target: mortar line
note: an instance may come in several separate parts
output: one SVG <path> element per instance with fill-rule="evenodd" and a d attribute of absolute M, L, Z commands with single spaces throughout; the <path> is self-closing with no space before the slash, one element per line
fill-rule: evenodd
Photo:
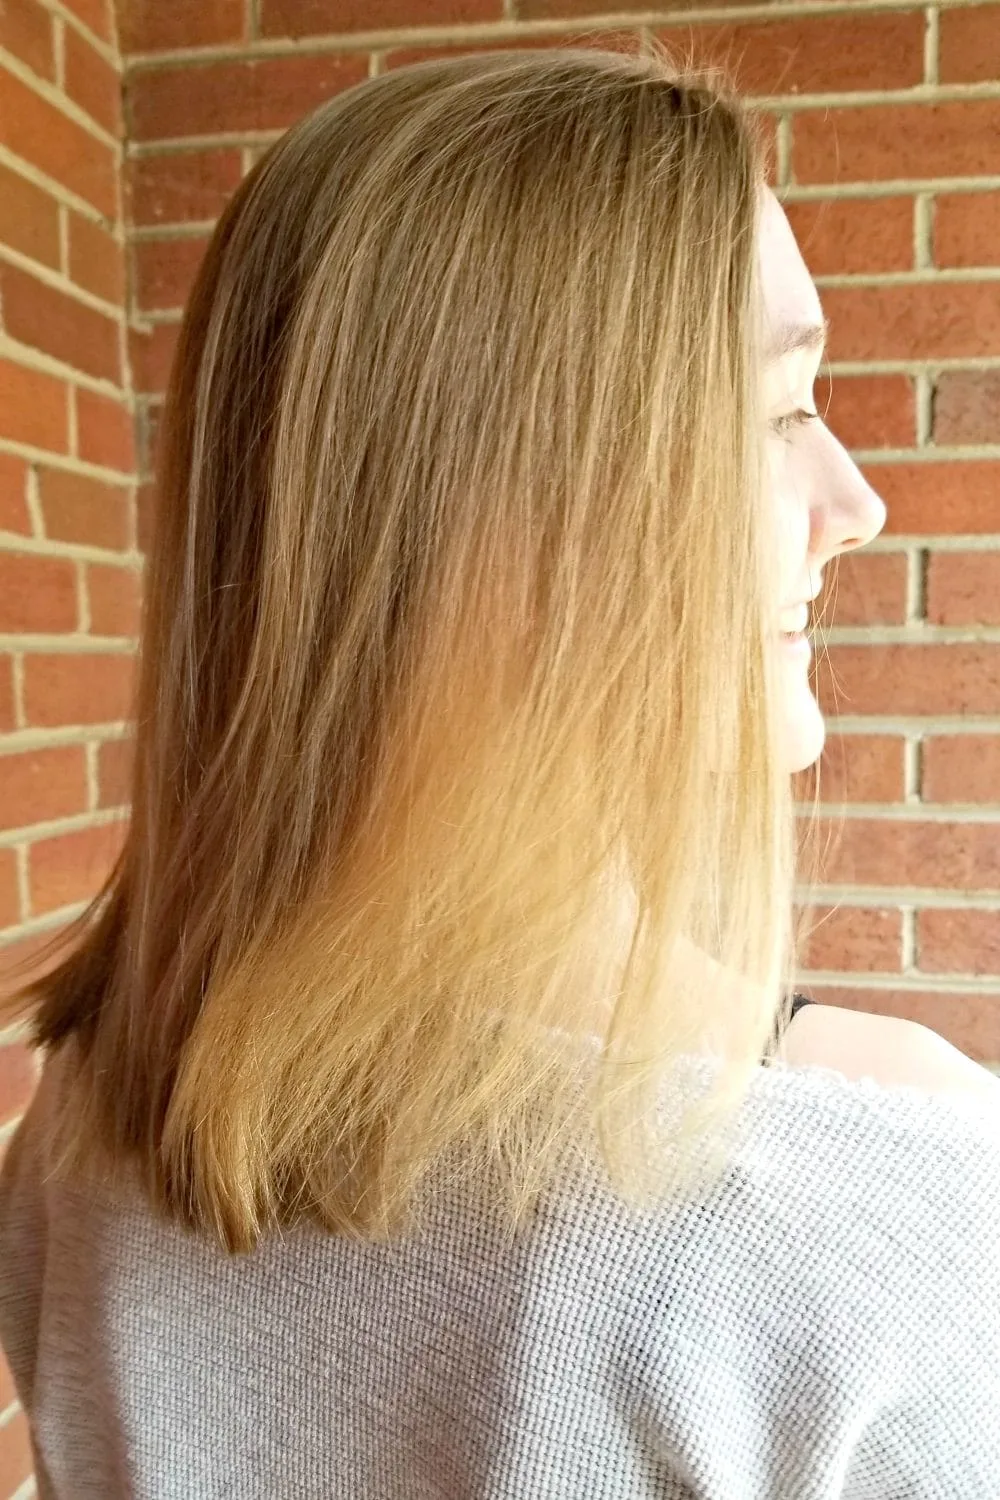
<path fill-rule="evenodd" d="M 938 268 L 927 265 L 908 271 L 878 272 L 858 274 L 819 274 L 814 277 L 815 284 L 821 288 L 861 288 L 957 285 L 971 283 L 994 283 L 1000 280 L 1000 266 Z"/>
<path fill-rule="evenodd" d="M 908 976 L 916 974 L 916 962 L 917 958 L 916 943 L 916 918 L 914 906 L 901 906 L 899 910 L 901 915 L 901 966 L 903 974 Z"/>
<path fill-rule="evenodd" d="M 934 202 L 932 195 L 920 191 L 914 198 L 914 267 L 919 270 L 927 270 L 933 266 L 932 242 L 931 226 Z"/>
<path fill-rule="evenodd" d="M 906 550 L 907 562 L 906 614 L 908 623 L 922 622 L 924 612 L 924 553 L 922 548 L 910 548 Z"/>
<path fill-rule="evenodd" d="M 920 744 L 918 740 L 908 737 L 904 742 L 903 750 L 904 758 L 904 800 L 909 805 L 918 805 L 920 801 L 920 775 L 919 766 L 920 758 L 919 754 Z"/>
<path fill-rule="evenodd" d="M 937 84 L 939 80 L 939 14 L 935 5 L 928 5 L 925 12 L 924 59 L 924 78 L 927 85 Z"/>
<path fill-rule="evenodd" d="M 61 16 L 54 13 L 52 34 L 55 71 L 55 85 L 61 90 L 65 90 L 65 19 Z"/>

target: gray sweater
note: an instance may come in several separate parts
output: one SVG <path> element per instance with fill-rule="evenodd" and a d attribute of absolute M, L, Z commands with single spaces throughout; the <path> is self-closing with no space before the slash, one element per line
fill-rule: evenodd
<path fill-rule="evenodd" d="M 743 1109 L 739 1148 L 723 1181 L 695 1203 L 630 1214 L 595 1177 L 579 1174 L 548 1196 L 528 1236 L 506 1248 L 491 1210 L 442 1185 L 422 1236 L 383 1245 L 346 1240 L 300 1226 L 237 1258 L 153 1217 L 138 1197 L 121 1202 L 44 1177 L 45 1079 L 8 1152 L 0 1182 L 0 1335 L 30 1421 L 42 1500 L 616 1500 L 994 1500 L 1000 1498 L 1000 1122 L 989 1106 L 848 1079 L 830 1069 L 761 1066 Z M 673 1093 L 706 1082 L 711 1058 L 686 1058 L 673 1079 Z"/>

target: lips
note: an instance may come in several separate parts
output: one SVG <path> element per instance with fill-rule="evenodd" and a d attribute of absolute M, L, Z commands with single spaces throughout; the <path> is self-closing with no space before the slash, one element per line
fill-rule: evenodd
<path fill-rule="evenodd" d="M 806 631 L 809 624 L 809 608 L 808 604 L 803 603 L 784 610 L 779 615 L 779 630 L 784 634 L 796 635 Z"/>

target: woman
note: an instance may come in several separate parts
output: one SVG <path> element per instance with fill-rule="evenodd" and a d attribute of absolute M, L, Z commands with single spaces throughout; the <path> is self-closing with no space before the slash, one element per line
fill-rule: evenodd
<path fill-rule="evenodd" d="M 338 96 L 276 143 L 223 214 L 191 298 L 172 375 L 143 626 L 131 827 L 119 862 L 59 963 L 17 1000 L 47 1058 L 43 1081 L 5 1162 L 0 1214 L 0 1331 L 30 1423 L 43 1496 L 118 1497 L 698 1497 L 713 1500 L 1000 1495 L 1000 1158 L 994 1080 L 964 1059 L 979 1089 L 947 1098 L 926 1085 L 910 1030 L 896 1023 L 903 1087 L 773 1053 L 794 974 L 791 773 L 823 747 L 804 630 L 827 563 L 878 533 L 885 511 L 812 405 L 823 331 L 820 306 L 739 104 L 651 50 L 632 57 L 589 49 L 463 56 L 397 70 Z"/>

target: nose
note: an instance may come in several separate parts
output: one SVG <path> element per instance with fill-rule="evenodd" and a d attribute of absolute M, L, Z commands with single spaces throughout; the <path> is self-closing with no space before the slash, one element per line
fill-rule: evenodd
<path fill-rule="evenodd" d="M 816 457 L 822 468 L 812 489 L 815 500 L 810 509 L 810 550 L 814 557 L 825 561 L 841 553 L 864 546 L 880 533 L 886 521 L 886 507 L 841 443 L 823 426 L 822 445 Z"/>

